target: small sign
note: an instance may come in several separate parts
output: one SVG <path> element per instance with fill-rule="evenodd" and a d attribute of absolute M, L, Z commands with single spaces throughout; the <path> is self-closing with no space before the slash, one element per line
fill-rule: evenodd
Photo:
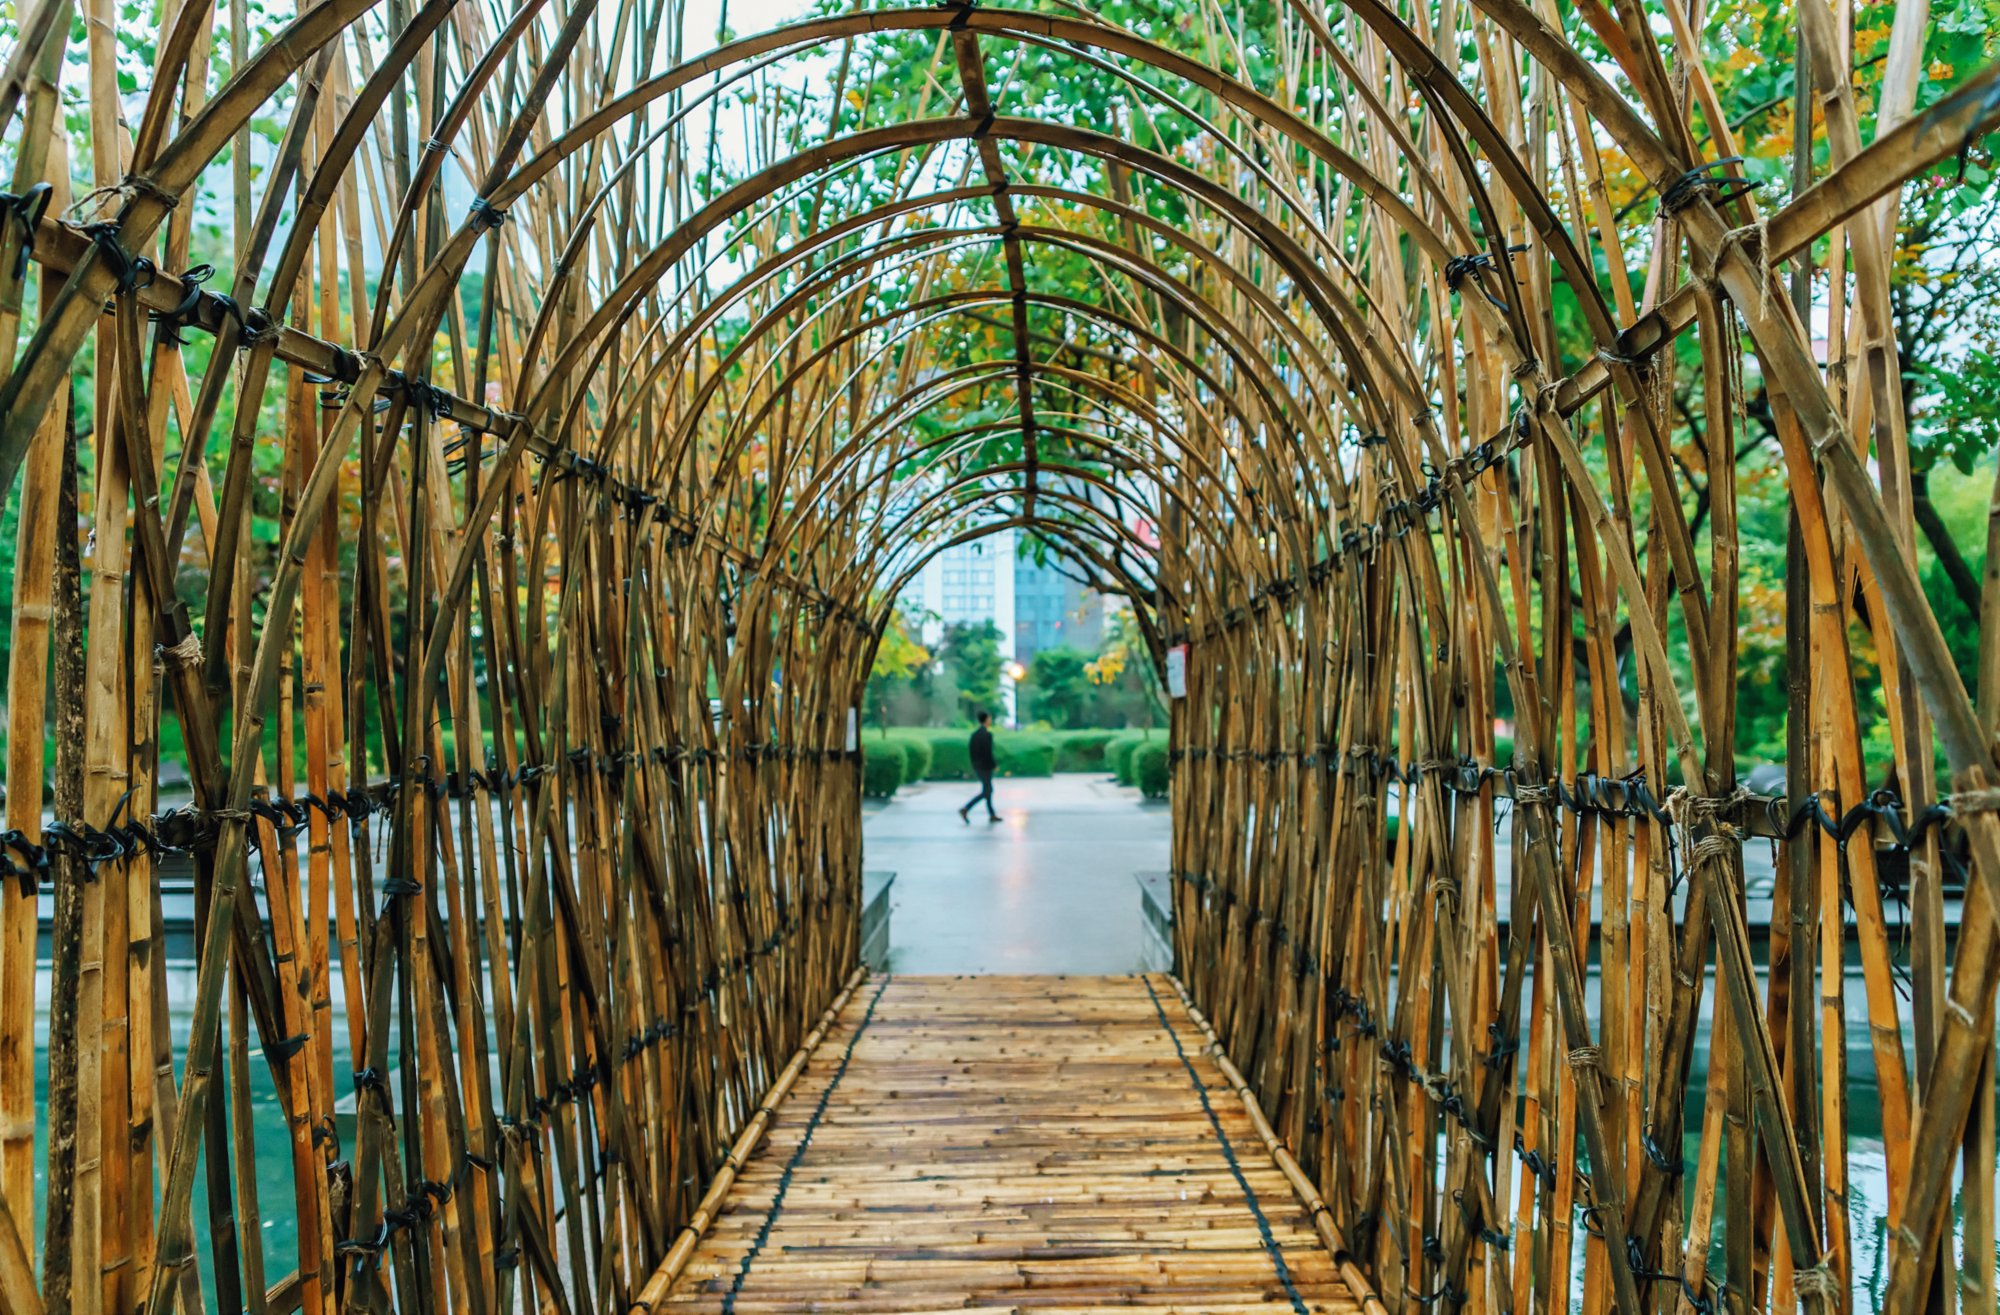
<path fill-rule="evenodd" d="M 1187 644 L 1180 644 L 1169 649 L 1166 656 L 1166 683 L 1170 697 L 1178 699 L 1186 697 L 1186 668 L 1188 648 Z"/>
<path fill-rule="evenodd" d="M 851 753 L 858 749 L 858 708 L 851 707 L 847 710 L 846 723 L 845 750 Z"/>

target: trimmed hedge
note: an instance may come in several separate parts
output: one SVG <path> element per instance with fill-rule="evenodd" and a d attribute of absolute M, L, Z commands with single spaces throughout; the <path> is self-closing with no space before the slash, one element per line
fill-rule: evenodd
<path fill-rule="evenodd" d="M 1149 799 L 1163 799 L 1168 795 L 1170 780 L 1169 749 L 1164 740 L 1147 740 L 1139 745 L 1133 755 L 1134 774 L 1142 794 Z"/>
<path fill-rule="evenodd" d="M 868 798 L 885 799 L 892 797 L 903 783 L 906 759 L 898 746 L 890 745 L 864 748 L 862 783 L 863 794 Z"/>
<path fill-rule="evenodd" d="M 1106 767 L 1105 750 L 1116 733 L 1109 730 L 1081 730 L 1057 733 L 1054 770 L 1059 772 L 1074 771 L 1098 771 Z"/>
<path fill-rule="evenodd" d="M 1059 771 L 1118 771 L 1123 784 L 1137 784 L 1129 759 L 1132 752 L 1148 741 L 1165 744 L 1164 730 L 1116 732 L 1098 729 L 1071 731 L 995 731 L 996 774 L 1005 777 L 1047 777 Z M 894 728 L 885 733 L 876 730 L 863 738 L 864 751 L 880 758 L 893 748 L 905 758 L 902 782 L 973 780 L 968 753 L 970 729 Z"/>
<path fill-rule="evenodd" d="M 1007 777 L 1045 777 L 1053 774 L 1057 753 L 1057 743 L 1048 735 L 1025 733 L 1003 734 L 995 735 L 996 774 Z"/>
<path fill-rule="evenodd" d="M 968 751 L 969 731 L 947 730 L 928 732 L 928 746 L 933 754 L 926 779 L 937 780 L 973 780 Z"/>
<path fill-rule="evenodd" d="M 893 746 L 901 752 L 905 760 L 903 780 L 905 784 L 913 784 L 929 778 L 932 760 L 931 744 L 927 737 L 905 733 L 892 733 L 887 735 L 878 735 L 871 742 L 878 746 Z"/>
<path fill-rule="evenodd" d="M 1138 750 L 1147 743 L 1156 741 L 1165 745 L 1165 732 L 1140 730 L 1126 732 L 1113 738 L 1107 745 L 1105 752 L 1105 764 L 1116 776 L 1120 784 L 1130 786 L 1137 785 L 1135 757 Z"/>

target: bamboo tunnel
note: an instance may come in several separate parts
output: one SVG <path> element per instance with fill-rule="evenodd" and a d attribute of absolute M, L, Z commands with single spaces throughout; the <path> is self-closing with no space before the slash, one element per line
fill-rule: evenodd
<path fill-rule="evenodd" d="M 1852 1311 L 1870 1282 L 1887 1310 L 1996 1315 L 1994 996 L 2000 985 L 2000 591 L 1991 554 L 1967 640 L 1927 594 L 1896 287 L 1905 198 L 1989 187 L 2000 75 L 1978 35 L 1903 0 L 1863 60 L 1852 0 L 1801 0 L 1762 22 L 1799 130 L 1786 158 L 1743 160 L 1731 12 L 1701 4 L 1314 4 L 822 3 L 776 27 L 657 0 L 226 0 L 21 0 L 0 25 L 0 448 L 8 633 L 0 893 L 0 1310 L 17 1315 L 447 1311 L 623 1314 L 657 1299 L 855 979 L 862 871 L 860 706 L 903 585 L 945 547 L 1014 527 L 1131 606 L 1140 656 L 1170 688 L 1176 969 L 1227 1074 L 1329 1243 L 1393 1314 Z M 1786 781 L 1757 795 L 1736 766 L 1753 606 L 1776 618 Z M 1879 1146 L 1885 1222 L 1867 1280 L 1852 1194 L 1859 1145 Z M 1777 533 L 1782 580 L 1759 601 L 1745 552 Z M 1783 524 L 1745 523 L 1751 452 Z M 1754 917 L 1746 845 L 1772 855 Z M 1925 53 L 1962 37 L 1980 53 L 1954 67 Z"/>

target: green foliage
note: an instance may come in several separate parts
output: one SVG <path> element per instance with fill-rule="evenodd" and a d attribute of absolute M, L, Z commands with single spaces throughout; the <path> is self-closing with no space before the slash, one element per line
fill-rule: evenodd
<path fill-rule="evenodd" d="M 1057 772 L 1084 772 L 1101 770 L 1105 765 L 1105 751 L 1115 733 L 1104 728 L 1056 733 L 1055 737 L 1057 750 L 1054 767 Z"/>
<path fill-rule="evenodd" d="M 933 753 L 930 741 L 926 738 L 912 735 L 898 736 L 895 740 L 902 750 L 905 758 L 904 783 L 913 783 L 930 778 Z"/>
<path fill-rule="evenodd" d="M 865 797 L 877 799 L 886 799 L 894 795 L 905 780 L 905 756 L 898 745 L 864 747 L 862 786 Z"/>
<path fill-rule="evenodd" d="M 999 685 L 1002 667 L 1000 651 L 1001 633 L 991 619 L 974 623 L 955 623 L 946 629 L 940 649 L 942 660 L 955 676 L 958 714 L 967 724 L 975 722 L 978 712 L 996 712 L 1000 705 Z"/>
<path fill-rule="evenodd" d="M 1067 728 L 1081 725 L 1094 689 L 1085 669 L 1091 658 L 1087 655 L 1069 647 L 1056 647 L 1037 652 L 1031 662 L 1024 692 L 1028 713 L 1032 719 Z"/>
<path fill-rule="evenodd" d="M 930 664 L 931 655 L 912 634 L 908 618 L 898 609 L 893 611 L 876 652 L 867 684 L 867 709 L 878 725 L 888 725 L 893 718 L 898 704 L 907 700 L 914 692 L 917 681 Z"/>
<path fill-rule="evenodd" d="M 940 780 L 973 780 L 968 749 L 969 733 L 958 729 L 929 732 L 928 741 L 933 756 L 927 779 Z"/>
<path fill-rule="evenodd" d="M 1008 777 L 1045 777 L 1053 774 L 1058 748 L 1053 737 L 1044 734 L 1024 733 L 997 733 L 995 739 L 996 775 Z"/>
<path fill-rule="evenodd" d="M 1165 732 L 1138 729 L 1111 738 L 1105 749 L 1105 761 L 1121 785 L 1132 786 L 1137 784 L 1135 756 L 1142 747 L 1155 741 L 1165 744 Z"/>
<path fill-rule="evenodd" d="M 1168 744 L 1162 739 L 1149 739 L 1137 746 L 1133 754 L 1133 774 L 1143 796 L 1149 799 L 1164 799 L 1168 793 L 1170 782 L 1170 758 Z"/>

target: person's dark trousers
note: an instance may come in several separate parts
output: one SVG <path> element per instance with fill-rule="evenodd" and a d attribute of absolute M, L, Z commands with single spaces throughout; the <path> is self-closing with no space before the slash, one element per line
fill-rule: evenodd
<path fill-rule="evenodd" d="M 993 776 L 991 771 L 977 773 L 981 788 L 979 792 L 961 808 L 961 812 L 968 812 L 975 806 L 984 801 L 990 818 L 998 816 L 993 806 Z"/>

